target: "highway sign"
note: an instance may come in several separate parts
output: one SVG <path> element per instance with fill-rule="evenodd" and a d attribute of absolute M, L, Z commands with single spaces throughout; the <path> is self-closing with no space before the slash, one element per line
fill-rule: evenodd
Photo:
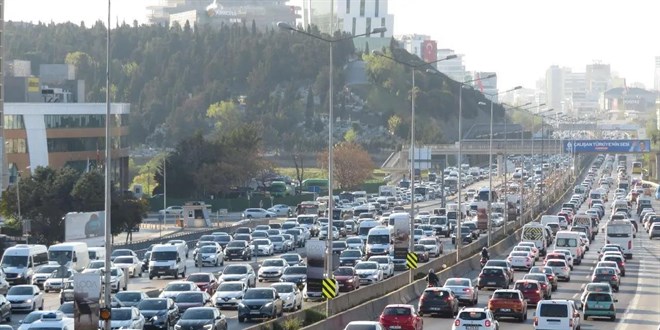
<path fill-rule="evenodd" d="M 650 140 L 646 139 L 640 140 L 570 140 L 564 141 L 564 152 L 569 153 L 649 153 L 651 144 Z"/>
<path fill-rule="evenodd" d="M 337 284 L 334 279 L 328 278 L 324 278 L 323 281 L 322 286 L 323 284 L 322 292 L 323 296 L 327 299 L 332 299 L 332 298 L 336 297 L 337 288 L 336 287 Z"/>
<path fill-rule="evenodd" d="M 408 253 L 406 258 L 407 262 L 408 269 L 416 269 L 417 267 L 418 258 L 416 254 L 414 253 Z"/>

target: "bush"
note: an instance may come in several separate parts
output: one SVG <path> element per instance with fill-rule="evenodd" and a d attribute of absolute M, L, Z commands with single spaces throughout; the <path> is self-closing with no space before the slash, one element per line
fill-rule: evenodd
<path fill-rule="evenodd" d="M 279 321 L 274 323 L 274 328 L 277 330 L 281 329 L 282 330 L 297 330 L 301 329 L 303 323 L 300 319 L 293 317 L 287 317 L 280 325 Z"/>
<path fill-rule="evenodd" d="M 414 275 L 414 280 L 418 280 L 426 277 L 427 275 L 427 274 L 423 272 L 419 272 Z"/>
<path fill-rule="evenodd" d="M 303 326 L 307 326 L 323 320 L 327 318 L 325 314 L 313 309 L 305 309 L 305 314 L 304 312 L 305 318 L 305 322 L 304 320 Z"/>

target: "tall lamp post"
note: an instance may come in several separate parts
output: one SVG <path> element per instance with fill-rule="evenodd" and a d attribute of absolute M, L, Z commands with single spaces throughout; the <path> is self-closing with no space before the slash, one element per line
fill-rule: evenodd
<path fill-rule="evenodd" d="M 413 237 L 414 229 L 415 207 L 415 193 L 414 189 L 415 175 L 415 158 L 414 154 L 415 138 L 415 72 L 418 68 L 425 67 L 435 63 L 456 58 L 456 54 L 449 55 L 443 58 L 430 62 L 426 62 L 416 65 L 398 60 L 392 57 L 386 55 L 378 51 L 373 51 L 375 55 L 383 57 L 410 68 L 412 73 L 411 106 L 411 129 L 410 152 L 410 182 L 411 198 L 410 221 L 409 252 L 413 252 L 414 248 L 414 241 Z M 413 279 L 413 272 L 409 272 L 409 282 L 412 283 Z"/>
<path fill-rule="evenodd" d="M 333 197 L 333 173 L 334 169 L 333 132 L 334 117 L 333 104 L 333 54 L 334 44 L 343 41 L 352 39 L 363 36 L 367 36 L 373 33 L 381 33 L 387 31 L 386 27 L 378 27 L 367 33 L 337 38 L 327 38 L 313 34 L 301 29 L 295 28 L 285 22 L 278 22 L 277 25 L 280 29 L 296 32 L 325 42 L 329 44 L 329 89 L 328 96 L 329 100 L 328 127 L 329 130 L 328 135 L 328 202 L 327 206 L 328 218 L 328 230 L 329 234 L 327 240 L 327 249 L 329 257 L 326 260 L 326 265 L 327 277 L 332 274 L 333 266 L 332 255 L 331 256 L 333 236 L 332 238 L 334 198 Z M 330 31 L 334 31 L 333 23 L 331 18 L 331 24 Z"/>
<path fill-rule="evenodd" d="M 111 165 L 111 132 L 110 127 L 111 123 L 110 90 L 110 56 L 111 0 L 108 0 L 108 12 L 106 32 L 106 105 L 105 128 L 105 162 L 104 166 L 105 182 L 104 200 L 105 218 L 105 253 L 104 278 L 102 282 L 105 283 L 104 288 L 104 306 L 107 311 L 111 311 L 111 257 L 111 242 L 112 238 L 111 233 Z M 108 320 L 103 322 L 104 330 L 111 330 L 111 322 Z"/>

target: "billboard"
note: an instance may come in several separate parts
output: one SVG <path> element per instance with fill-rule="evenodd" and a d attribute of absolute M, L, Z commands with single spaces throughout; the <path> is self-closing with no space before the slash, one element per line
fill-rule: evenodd
<path fill-rule="evenodd" d="M 96 212 L 71 212 L 66 214 L 64 218 L 65 228 L 65 241 L 83 241 L 87 242 L 88 246 L 103 246 L 105 225 L 105 211 L 98 211 Z"/>
<path fill-rule="evenodd" d="M 569 153 L 645 153 L 649 153 L 651 144 L 650 140 L 646 139 L 640 140 L 570 140 L 564 142 L 564 152 Z"/>
<path fill-rule="evenodd" d="M 99 328 L 100 299 L 101 293 L 101 275 L 98 273 L 76 273 L 73 278 L 74 318 L 74 328 L 78 330 L 95 330 Z"/>
<path fill-rule="evenodd" d="M 424 40 L 422 44 L 422 59 L 426 62 L 432 62 L 437 61 L 437 42 L 434 40 Z"/>
<path fill-rule="evenodd" d="M 396 213 L 391 215 L 390 214 L 390 219 L 394 218 L 394 259 L 399 260 L 405 260 L 409 249 L 409 244 L 411 235 L 410 228 L 410 215 L 407 213 Z"/>
<path fill-rule="evenodd" d="M 39 78 L 33 77 L 29 77 L 27 78 L 28 92 L 37 93 L 41 91 L 40 82 Z"/>

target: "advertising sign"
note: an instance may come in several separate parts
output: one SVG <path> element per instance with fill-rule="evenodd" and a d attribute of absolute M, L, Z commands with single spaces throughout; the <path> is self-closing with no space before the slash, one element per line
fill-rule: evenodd
<path fill-rule="evenodd" d="M 101 275 L 98 273 L 76 273 L 73 278 L 74 312 L 74 324 L 76 330 L 95 330 L 99 328 L 100 299 L 101 295 Z"/>
<path fill-rule="evenodd" d="M 87 242 L 88 246 L 103 246 L 105 223 L 105 211 L 98 211 L 96 212 L 71 212 L 65 215 L 65 241 L 83 241 Z"/>
<path fill-rule="evenodd" d="M 35 77 L 28 77 L 27 80 L 28 88 L 28 92 L 40 92 L 41 88 L 40 87 L 40 82 L 39 78 Z"/>
<path fill-rule="evenodd" d="M 650 151 L 651 142 L 647 139 L 641 140 L 570 140 L 564 142 L 564 152 L 569 153 L 649 153 Z"/>
<path fill-rule="evenodd" d="M 324 278 L 326 250 L 327 249 L 325 241 L 311 240 L 306 243 L 307 263 L 307 280 L 314 279 L 320 280 Z"/>
<path fill-rule="evenodd" d="M 422 59 L 426 62 L 432 62 L 437 61 L 437 42 L 434 40 L 425 40 L 422 44 Z"/>
<path fill-rule="evenodd" d="M 405 260 L 408 252 L 411 235 L 410 230 L 410 215 L 407 213 L 396 213 L 389 216 L 394 219 L 394 259 L 399 260 Z"/>

